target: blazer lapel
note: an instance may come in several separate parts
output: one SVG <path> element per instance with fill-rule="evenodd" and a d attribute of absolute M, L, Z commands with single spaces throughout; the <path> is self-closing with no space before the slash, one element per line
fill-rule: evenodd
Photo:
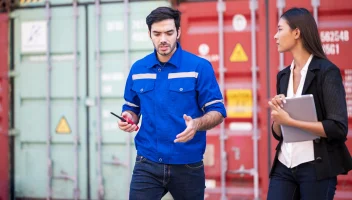
<path fill-rule="evenodd" d="M 283 95 L 287 96 L 287 91 L 289 82 L 290 74 L 291 73 L 290 69 L 288 67 L 289 71 L 288 69 L 282 76 L 280 83 L 280 94 L 285 94 Z"/>
<path fill-rule="evenodd" d="M 314 56 L 310 64 L 309 65 L 306 77 L 303 88 L 302 93 L 303 94 L 301 95 L 306 94 L 306 93 L 308 89 L 315 77 L 315 75 L 314 70 L 319 69 L 319 66 L 317 62 L 317 58 Z"/>
<path fill-rule="evenodd" d="M 309 70 L 308 69 L 305 81 L 302 92 L 302 94 L 306 94 L 306 92 L 311 83 L 314 79 L 315 75 L 315 73 Z"/>

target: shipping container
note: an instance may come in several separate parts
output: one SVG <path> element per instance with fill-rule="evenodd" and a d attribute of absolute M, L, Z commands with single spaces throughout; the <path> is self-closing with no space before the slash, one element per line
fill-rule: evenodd
<path fill-rule="evenodd" d="M 0 153 L 1 151 L 0 158 L 0 199 L 8 199 L 9 185 L 10 180 L 9 179 L 9 161 L 10 157 L 9 144 L 9 128 L 8 124 L 9 117 L 8 113 L 9 109 L 9 92 L 8 65 L 9 67 L 8 58 L 8 17 L 7 13 L 0 13 Z"/>
<path fill-rule="evenodd" d="M 277 30 L 278 19 L 282 12 L 294 6 L 305 7 L 313 13 L 318 22 L 319 30 L 324 49 L 329 58 L 340 68 L 343 74 L 347 93 L 349 116 L 352 112 L 352 90 L 351 86 L 352 68 L 347 61 L 348 55 L 351 55 L 347 48 L 352 45 L 350 39 L 352 8 L 352 1 L 346 0 L 338 0 L 334 1 L 324 0 L 319 1 L 275 0 L 239 0 L 241 1 L 207 2 L 186 2 L 179 5 L 182 15 L 181 28 L 182 26 L 181 44 L 184 49 L 207 59 L 212 63 L 224 95 L 228 116 L 223 124 L 207 133 L 207 145 L 206 152 L 204 157 L 207 183 L 206 196 L 208 200 L 229 199 L 266 199 L 269 181 L 269 172 L 275 152 L 276 140 L 272 137 L 270 127 L 271 123 L 269 110 L 267 102 L 276 92 L 276 76 L 278 71 L 292 62 L 292 57 L 278 53 L 276 44 L 273 38 Z M 347 175 L 339 176 L 335 199 L 351 199 L 352 193 L 352 172 Z M 352 135 L 349 130 L 347 144 L 352 153 Z M 351 128 L 351 119 L 348 124 Z"/>
<path fill-rule="evenodd" d="M 123 89 L 131 63 L 152 51 L 153 47 L 147 33 L 146 16 L 157 6 L 170 6 L 167 1 L 114 2 L 86 1 L 79 2 L 65 1 L 34 1 L 30 3 L 23 1 L 22 8 L 10 13 L 13 20 L 14 54 L 14 126 L 18 133 L 15 138 L 15 198 L 25 198 L 42 199 L 46 198 L 63 199 L 128 199 L 128 190 L 136 153 L 133 140 L 134 135 L 120 131 L 117 126 L 117 119 L 110 112 L 120 113 L 123 102 Z"/>
<path fill-rule="evenodd" d="M 265 12 L 264 1 L 252 4 L 248 1 L 227 1 L 222 4 L 216 2 L 190 3 L 182 3 L 179 7 L 182 13 L 181 25 L 182 29 L 181 42 L 183 48 L 209 60 L 212 64 L 225 98 L 225 102 L 228 115 L 224 124 L 208 132 L 206 152 L 204 157 L 206 174 L 206 199 L 224 199 L 225 195 L 229 199 L 252 199 L 256 197 L 264 197 L 263 185 L 268 185 L 268 173 L 269 167 L 268 160 L 267 109 L 267 78 L 266 53 L 262 51 L 266 49 L 265 27 Z"/>

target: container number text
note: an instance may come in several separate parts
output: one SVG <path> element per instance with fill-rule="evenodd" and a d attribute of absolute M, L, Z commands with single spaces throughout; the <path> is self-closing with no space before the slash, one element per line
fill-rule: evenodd
<path fill-rule="evenodd" d="M 323 49 L 326 55 L 339 55 L 340 51 L 339 44 L 335 43 L 336 44 L 325 44 L 321 45 L 323 46 Z"/>
<path fill-rule="evenodd" d="M 349 31 L 347 30 L 336 30 L 334 31 L 321 31 L 320 33 L 321 41 L 324 42 L 345 42 L 349 41 Z"/>

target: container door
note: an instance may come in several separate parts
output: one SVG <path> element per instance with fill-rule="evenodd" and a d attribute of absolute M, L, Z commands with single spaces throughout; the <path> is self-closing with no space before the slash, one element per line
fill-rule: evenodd
<path fill-rule="evenodd" d="M 87 87 L 86 76 L 85 11 L 83 7 L 78 9 L 77 23 L 75 19 L 75 13 L 73 7 L 58 7 L 47 9 L 28 9 L 18 10 L 11 14 L 14 19 L 14 56 L 15 67 L 14 72 L 14 114 L 15 126 L 17 133 L 15 140 L 15 197 L 42 198 L 50 197 L 60 199 L 87 198 L 87 126 L 85 101 Z"/>
<path fill-rule="evenodd" d="M 129 12 L 127 14 L 125 4 L 121 3 L 114 4 L 92 5 L 88 8 L 89 34 L 89 97 L 95 104 L 89 109 L 90 149 L 91 161 L 90 159 L 91 193 L 93 199 L 103 198 L 110 199 L 128 199 L 130 180 L 135 160 L 136 152 L 134 144 L 134 137 L 136 133 L 126 133 L 118 129 L 117 123 L 118 119 L 110 114 L 110 111 L 120 115 L 122 106 L 125 102 L 123 98 L 125 82 L 131 65 L 137 60 L 145 56 L 153 51 L 153 46 L 148 35 L 148 28 L 145 21 L 146 17 L 151 11 L 159 6 L 168 6 L 169 4 L 163 1 L 133 2 L 129 3 L 127 8 Z M 124 24 L 127 16 L 128 24 Z"/>
<path fill-rule="evenodd" d="M 222 5 L 215 2 L 181 3 L 180 9 L 183 14 L 181 24 L 182 30 L 181 45 L 187 50 L 210 61 L 221 86 L 221 76 L 224 76 L 223 94 L 228 115 L 225 121 L 224 131 L 220 126 L 207 132 L 207 145 L 204 157 L 207 183 L 206 193 L 207 199 L 240 198 L 253 198 L 257 195 L 264 198 L 268 180 L 268 147 L 267 114 L 266 109 L 267 101 L 266 72 L 265 31 L 265 9 L 263 1 L 227 1 Z M 219 28 L 219 14 L 222 15 L 223 21 L 222 34 Z M 220 60 L 222 56 L 225 70 L 221 71 Z M 220 51 L 220 42 L 224 44 Z"/>

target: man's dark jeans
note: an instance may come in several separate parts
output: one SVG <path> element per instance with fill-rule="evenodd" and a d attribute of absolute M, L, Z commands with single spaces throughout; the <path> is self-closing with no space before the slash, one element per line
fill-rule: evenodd
<path fill-rule="evenodd" d="M 130 188 L 129 200 L 159 200 L 169 191 L 175 200 L 204 200 L 205 180 L 204 166 L 202 161 L 193 164 L 173 165 L 169 165 L 160 163 L 156 163 L 149 160 L 142 156 L 137 156 L 133 172 Z"/>
<path fill-rule="evenodd" d="M 314 162 L 310 162 L 301 164 L 291 169 L 288 168 L 279 161 L 278 161 L 276 165 L 270 181 L 268 195 L 267 200 L 333 200 L 336 188 L 337 182 L 337 177 L 321 180 L 316 180 L 316 174 L 315 169 Z"/>

